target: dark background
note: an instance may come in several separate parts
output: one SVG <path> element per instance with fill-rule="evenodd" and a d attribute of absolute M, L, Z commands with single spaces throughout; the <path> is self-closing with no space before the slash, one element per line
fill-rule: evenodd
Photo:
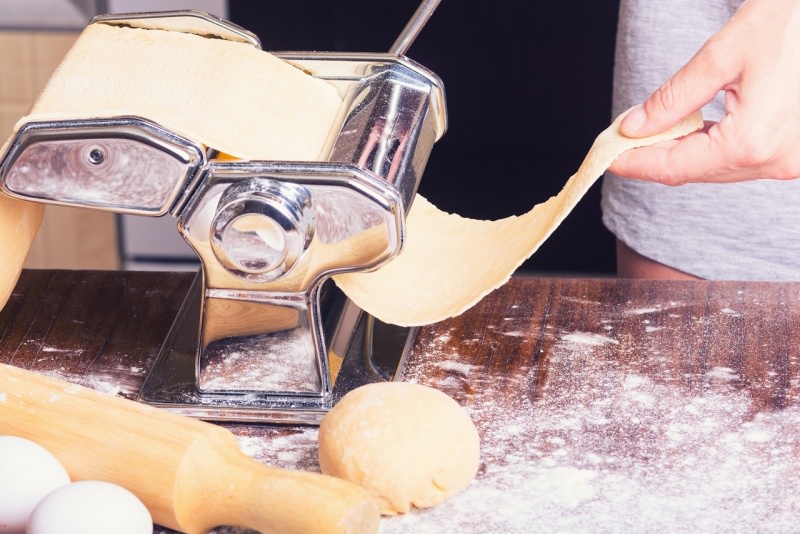
<path fill-rule="evenodd" d="M 438 74 L 444 82 L 449 118 L 449 130 L 434 148 L 419 191 L 441 209 L 472 218 L 493 219 L 522 213 L 557 193 L 578 167 L 596 135 L 610 123 L 611 81 L 618 0 L 444 0 L 406 55 Z M 260 36 L 264 50 L 302 50 L 386 52 L 417 8 L 418 0 L 308 0 L 276 1 L 229 0 L 229 19 Z M 600 221 L 599 182 L 533 257 L 522 268 L 527 271 L 582 275 L 609 275 L 615 271 L 613 238 Z"/>

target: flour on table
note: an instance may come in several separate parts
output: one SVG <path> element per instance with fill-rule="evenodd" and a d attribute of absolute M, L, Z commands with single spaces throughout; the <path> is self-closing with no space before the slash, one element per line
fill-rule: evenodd
<path fill-rule="evenodd" d="M 621 311 L 599 322 L 596 332 L 545 325 L 540 335 L 548 341 L 549 350 L 536 349 L 540 362 L 520 365 L 502 378 L 485 379 L 483 370 L 471 363 L 468 355 L 495 336 L 525 330 L 510 316 L 493 330 L 477 331 L 474 337 L 460 339 L 454 330 L 419 343 L 414 351 L 420 355 L 402 379 L 431 385 L 463 401 L 482 436 L 482 465 L 476 480 L 463 492 L 436 507 L 381 520 L 381 534 L 501 532 L 507 534 L 538 532 L 600 533 L 647 532 L 797 532 L 800 495 L 794 482 L 800 469 L 800 409 L 796 398 L 787 399 L 788 409 L 764 412 L 742 386 L 742 377 L 732 366 L 714 365 L 699 371 L 661 353 L 672 326 L 688 321 L 700 328 L 714 320 L 738 321 L 735 304 L 721 307 L 709 317 L 681 314 L 679 301 Z M 318 472 L 316 427 L 276 428 L 235 425 L 230 427 L 244 453 L 267 465 Z M 643 335 L 627 340 L 615 333 L 621 317 L 641 323 Z M 781 376 L 768 369 L 761 380 L 771 384 L 785 379 L 789 391 L 797 391 L 800 375 Z M 693 357 L 693 346 L 674 346 L 668 352 Z M 244 529 L 218 528 L 214 534 L 252 534 Z M 631 371 L 630 360 L 640 360 L 646 372 Z M 541 379 L 541 365 L 546 365 L 546 379 Z"/>
<path fill-rule="evenodd" d="M 746 391 L 737 387 L 738 375 L 732 368 L 717 367 L 707 370 L 703 378 L 666 372 L 647 376 L 629 371 L 618 360 L 625 349 L 610 338 L 584 332 L 550 332 L 557 339 L 547 360 L 548 377 L 538 394 L 525 395 L 537 373 L 536 367 L 522 366 L 500 386 L 498 380 L 482 383 L 477 372 L 467 377 L 455 372 L 434 380 L 436 363 L 421 362 L 409 379 L 439 387 L 457 397 L 469 391 L 468 405 L 482 436 L 482 467 L 477 478 L 467 490 L 437 507 L 383 520 L 380 533 L 501 532 L 510 534 L 536 532 L 783 532 L 798 531 L 796 512 L 800 507 L 800 494 L 792 483 L 800 469 L 796 443 L 800 442 L 800 410 L 796 407 L 770 412 L 758 412 Z M 452 358 L 457 363 L 459 348 L 440 345 L 427 347 L 432 360 Z M 687 388 L 680 380 L 701 382 L 701 388 Z M 502 394 L 496 387 L 506 392 L 519 391 L 520 395 Z M 647 354 L 658 365 L 658 353 Z M 444 365 L 457 370 L 455 362 Z"/>
<path fill-rule="evenodd" d="M 470 372 L 474 370 L 476 366 L 463 363 L 455 361 L 444 361 L 436 364 L 439 368 L 447 371 L 451 371 L 459 373 L 465 376 L 470 374 Z"/>
<path fill-rule="evenodd" d="M 586 345 L 595 346 L 607 344 L 618 344 L 617 340 L 601 335 L 593 333 L 579 332 L 572 332 L 562 336 L 562 340 L 578 345 Z"/>
<path fill-rule="evenodd" d="M 310 471 L 319 472 L 319 466 L 317 458 L 317 440 L 318 428 L 314 426 L 293 428 L 292 434 L 279 434 L 275 431 L 272 436 L 256 435 L 246 435 L 246 428 L 239 430 L 232 428 L 240 447 L 245 454 L 258 461 L 267 465 Z"/>

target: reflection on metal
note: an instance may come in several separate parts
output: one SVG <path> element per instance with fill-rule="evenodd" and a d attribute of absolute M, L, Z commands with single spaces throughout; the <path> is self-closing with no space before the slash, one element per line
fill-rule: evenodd
<path fill-rule="evenodd" d="M 349 389 L 367 382 L 392 379 L 410 347 L 414 331 L 376 322 L 345 299 L 327 279 L 336 273 L 374 269 L 393 259 L 402 249 L 405 221 L 433 144 L 447 129 L 442 85 L 436 76 L 409 60 L 391 55 L 288 53 L 281 57 L 338 88 L 344 103 L 327 145 L 327 162 L 279 162 L 218 160 L 204 148 L 140 117 L 24 124 L 0 163 L 0 185 L 5 193 L 28 200 L 151 216 L 174 215 L 178 230 L 200 258 L 202 269 L 142 390 L 142 400 L 183 413 L 209 419 L 314 423 Z M 176 27 L 185 27 L 181 12 L 117 20 L 101 16 L 95 23 L 139 25 L 174 17 Z M 243 39 L 240 29 L 191 13 L 184 18 L 210 26 L 224 38 Z"/>
<path fill-rule="evenodd" d="M 20 128 L 0 167 L 1 186 L 7 194 L 30 200 L 69 206 L 87 207 L 131 214 L 159 216 L 182 204 L 195 182 L 200 170 L 206 165 L 205 152 L 193 142 L 166 130 L 147 120 L 135 116 L 107 119 L 75 120 L 27 123 Z"/>

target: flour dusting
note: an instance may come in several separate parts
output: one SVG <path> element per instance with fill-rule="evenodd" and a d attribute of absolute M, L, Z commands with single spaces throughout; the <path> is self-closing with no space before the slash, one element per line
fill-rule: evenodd
<path fill-rule="evenodd" d="M 510 534 L 536 532 L 604 533 L 621 532 L 797 532 L 800 495 L 792 482 L 800 470 L 797 444 L 800 440 L 800 410 L 794 406 L 780 411 L 758 411 L 746 390 L 737 387 L 738 374 L 731 368 L 715 367 L 706 372 L 704 380 L 690 373 L 645 375 L 625 369 L 613 339 L 583 332 L 566 332 L 559 335 L 546 361 L 548 378 L 540 384 L 536 366 L 522 368 L 511 377 L 482 382 L 473 373 L 469 399 L 470 413 L 482 433 L 482 467 L 471 487 L 440 506 L 382 520 L 381 533 L 500 532 Z M 463 397 L 465 388 L 446 379 L 432 379 L 435 363 L 421 364 L 409 378 Z M 459 357 L 455 351 L 448 355 L 427 347 L 430 360 Z M 702 383 L 704 387 L 689 391 L 686 384 Z"/>
<path fill-rule="evenodd" d="M 607 343 L 618 344 L 616 340 L 605 336 L 594 333 L 580 332 L 571 332 L 573 333 L 564 334 L 561 338 L 565 341 L 576 344 L 595 346 L 602 345 Z"/>
<path fill-rule="evenodd" d="M 233 430 L 242 451 L 252 458 L 267 465 L 296 469 L 319 472 L 317 439 L 318 427 L 309 426 L 293 428 L 291 434 L 280 434 L 276 432 L 271 436 L 266 436 L 262 433 L 258 435 L 249 435 L 245 433 L 245 428 L 239 431 Z"/>
<path fill-rule="evenodd" d="M 800 493 L 795 482 L 800 469 L 800 358 L 786 353 L 784 360 L 743 363 L 752 344 L 746 308 L 740 303 L 749 296 L 740 291 L 736 299 L 702 309 L 677 299 L 654 305 L 646 299 L 611 308 L 588 297 L 577 300 L 597 309 L 590 322 L 577 313 L 552 314 L 535 332 L 525 307 L 507 306 L 505 317 L 493 317 L 465 334 L 443 323 L 440 333 L 419 339 L 403 380 L 438 388 L 462 403 L 482 435 L 481 466 L 476 480 L 467 489 L 439 506 L 381 520 L 380 534 L 505 533 L 743 532 L 799 532 Z M 266 465 L 319 473 L 317 428 L 228 424 L 245 454 Z M 229 360 L 218 362 L 226 374 L 246 359 L 232 350 Z M 94 377 L 92 387 L 102 390 L 113 383 L 113 374 Z M 731 327 L 733 340 L 714 337 L 722 323 Z M 215 534 L 251 534 L 247 530 L 221 526 Z M 759 332 L 759 342 L 769 342 L 773 331 Z M 711 350 L 718 346 L 736 347 L 723 355 Z M 158 528 L 154 532 L 172 534 L 168 529 Z"/>
<path fill-rule="evenodd" d="M 467 375 L 476 368 L 476 366 L 450 360 L 451 361 L 443 361 L 436 364 L 441 370 L 456 372 L 466 376 Z"/>

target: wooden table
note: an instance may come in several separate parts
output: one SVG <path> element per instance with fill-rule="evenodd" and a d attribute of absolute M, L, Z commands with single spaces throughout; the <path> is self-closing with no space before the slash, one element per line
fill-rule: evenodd
<path fill-rule="evenodd" d="M 435 386 L 457 399 L 471 414 L 481 433 L 483 462 L 477 479 L 469 489 L 440 507 L 382 521 L 381 532 L 760 532 L 800 532 L 800 493 L 796 479 L 800 464 L 800 283 L 677 282 L 517 277 L 462 316 L 421 329 L 403 379 Z M 192 279 L 190 274 L 60 271 L 25 271 L 8 305 L 0 314 L 0 360 L 126 397 L 134 398 Z M 265 463 L 316 471 L 316 427 L 229 424 L 246 453 Z"/>

